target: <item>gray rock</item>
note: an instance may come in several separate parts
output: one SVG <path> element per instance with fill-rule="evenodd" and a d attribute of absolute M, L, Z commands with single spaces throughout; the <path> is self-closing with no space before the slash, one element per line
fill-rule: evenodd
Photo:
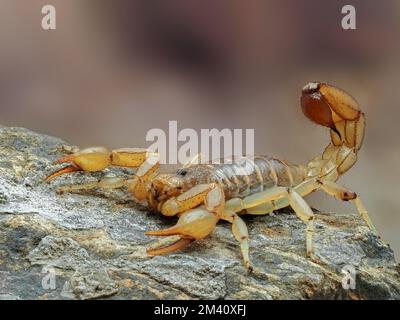
<path fill-rule="evenodd" d="M 228 223 L 221 222 L 208 238 L 194 243 L 183 250 L 166 256 L 148 257 L 144 249 L 155 240 L 144 235 L 144 230 L 165 228 L 174 224 L 175 220 L 164 217 L 136 204 L 124 190 L 106 191 L 102 190 L 60 195 L 55 192 L 56 187 L 63 184 L 82 182 L 108 175 L 128 176 L 131 172 L 126 169 L 107 169 L 103 173 L 89 174 L 78 173 L 61 177 L 50 184 L 43 183 L 43 178 L 58 167 L 51 163 L 73 147 L 59 139 L 35 133 L 25 129 L 0 127 L 0 299 L 258 299 L 400 299 L 400 274 L 391 249 L 372 234 L 357 214 L 332 214 L 317 212 L 315 248 L 320 264 L 313 263 L 305 257 L 304 224 L 289 211 L 269 216 L 245 216 L 250 235 L 251 257 L 256 270 L 249 275 L 242 265 L 240 250 Z M 343 268 L 353 268 L 356 272 L 356 288 L 347 290 L 342 288 Z"/>

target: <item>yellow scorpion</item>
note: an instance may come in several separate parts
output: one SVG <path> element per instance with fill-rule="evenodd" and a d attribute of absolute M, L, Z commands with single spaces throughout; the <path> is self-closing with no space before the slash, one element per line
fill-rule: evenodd
<path fill-rule="evenodd" d="M 325 83 L 314 82 L 306 85 L 302 90 L 301 103 L 303 113 L 313 122 L 330 128 L 331 141 L 322 153 L 307 163 L 298 165 L 265 156 L 257 156 L 251 159 L 244 157 L 230 163 L 200 163 L 198 159 L 187 164 L 173 173 L 156 173 L 160 166 L 157 154 L 146 149 L 127 148 L 110 151 L 103 147 L 88 148 L 58 159 L 56 163 L 69 163 L 70 165 L 55 172 L 45 179 L 48 181 L 59 175 L 78 171 L 91 172 L 101 171 L 110 166 L 138 168 L 131 179 L 109 178 L 78 185 L 71 185 L 60 187 L 59 192 L 69 192 L 77 190 L 99 188 L 119 188 L 126 187 L 137 201 L 145 202 L 149 207 L 168 217 L 179 216 L 176 226 L 163 230 L 145 232 L 151 236 L 168 236 L 169 241 L 162 240 L 147 250 L 148 255 L 157 255 L 166 254 L 182 248 L 193 241 L 205 238 L 212 232 L 220 219 L 228 221 L 232 224 L 232 231 L 240 246 L 245 266 L 250 272 L 253 268 L 249 256 L 249 239 L 247 227 L 241 216 L 245 214 L 256 215 L 265 215 L 289 205 L 305 224 L 307 258 L 319 262 L 313 251 L 314 213 L 303 197 L 317 190 L 321 190 L 341 200 L 353 202 L 359 213 L 373 232 L 377 233 L 359 196 L 336 183 L 339 177 L 353 166 L 357 159 L 357 153 L 362 145 L 365 128 L 365 116 L 352 96 L 340 89 Z"/>

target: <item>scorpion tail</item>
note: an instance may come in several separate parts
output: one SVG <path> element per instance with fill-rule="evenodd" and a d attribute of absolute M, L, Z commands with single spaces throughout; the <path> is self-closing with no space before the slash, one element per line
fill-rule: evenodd
<path fill-rule="evenodd" d="M 324 83 L 314 82 L 307 85 L 302 89 L 301 104 L 304 115 L 315 123 L 330 128 L 331 143 L 327 147 L 321 157 L 317 158 L 318 164 L 313 159 L 308 165 L 310 171 L 317 167 L 326 173 L 327 168 L 322 164 L 331 159 L 334 163 L 330 163 L 330 168 L 334 167 L 336 170 L 333 180 L 335 180 L 342 174 L 351 168 L 357 159 L 357 153 L 361 146 L 363 141 L 365 129 L 365 114 L 361 111 L 357 102 L 351 95 L 339 88 Z"/>

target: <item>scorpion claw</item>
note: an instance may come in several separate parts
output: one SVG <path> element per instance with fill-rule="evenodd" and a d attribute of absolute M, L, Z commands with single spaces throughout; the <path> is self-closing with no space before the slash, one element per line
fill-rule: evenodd
<path fill-rule="evenodd" d="M 70 155 L 64 156 L 56 160 L 54 164 L 70 163 L 71 165 L 55 172 L 49 175 L 45 180 L 47 182 L 58 176 L 63 174 L 70 173 L 78 171 L 82 171 L 91 172 L 100 171 L 108 167 L 111 163 L 111 159 L 110 152 L 106 148 L 100 147 L 93 147 L 95 148 L 90 148 L 79 151 Z"/>
<path fill-rule="evenodd" d="M 207 236 L 214 230 L 215 226 L 219 219 L 217 215 L 202 208 L 197 208 L 186 212 L 180 216 L 176 225 L 167 229 L 155 231 L 148 231 L 144 234 L 152 236 L 174 236 L 178 239 L 173 243 L 165 247 L 160 248 L 162 245 L 154 249 L 148 249 L 147 252 L 150 255 L 154 255 L 165 254 L 179 249 L 185 246 L 195 240 L 203 239 Z M 167 237 L 165 240 L 169 240 Z"/>
<path fill-rule="evenodd" d="M 63 157 L 62 157 L 54 161 L 54 164 L 58 164 L 70 162 L 73 162 L 74 158 L 73 155 L 68 155 Z"/>
<path fill-rule="evenodd" d="M 152 256 L 161 255 L 167 254 L 180 249 L 184 247 L 193 241 L 195 239 L 181 238 L 176 241 L 166 246 L 161 246 L 154 248 L 149 248 L 146 250 L 147 254 Z"/>
<path fill-rule="evenodd" d="M 47 182 L 50 182 L 50 180 L 54 179 L 54 178 L 63 174 L 75 172 L 80 170 L 80 169 L 72 165 L 70 165 L 54 172 L 45 178 L 46 183 Z"/>
<path fill-rule="evenodd" d="M 181 231 L 181 227 L 178 225 L 162 230 L 158 230 L 150 231 L 145 232 L 145 235 L 154 236 L 165 236 L 180 235 Z"/>

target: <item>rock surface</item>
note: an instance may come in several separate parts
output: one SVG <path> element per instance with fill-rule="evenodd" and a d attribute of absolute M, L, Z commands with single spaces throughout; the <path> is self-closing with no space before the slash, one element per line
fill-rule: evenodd
<path fill-rule="evenodd" d="M 316 254 L 321 260 L 320 265 L 305 259 L 305 225 L 288 211 L 269 216 L 245 217 L 250 233 L 250 254 L 256 270 L 249 276 L 242 265 L 240 250 L 228 223 L 221 222 L 211 236 L 195 243 L 181 251 L 167 256 L 148 257 L 144 249 L 155 240 L 145 236 L 144 230 L 165 228 L 175 223 L 175 219 L 169 219 L 148 211 L 134 202 L 124 190 L 96 191 L 59 195 L 55 191 L 59 185 L 96 179 L 105 175 L 129 175 L 127 169 L 107 169 L 104 173 L 88 174 L 77 173 L 62 177 L 50 184 L 43 183 L 43 178 L 58 167 L 52 163 L 71 147 L 60 139 L 38 134 L 25 129 L 0 127 L 0 299 L 93 299 L 97 298 L 118 299 L 305 299 L 309 298 L 340 299 L 400 299 L 400 268 L 396 264 L 392 250 L 373 235 L 357 214 L 330 214 L 317 212 L 316 235 Z M 356 289 L 342 289 L 343 267 L 356 269 Z"/>

